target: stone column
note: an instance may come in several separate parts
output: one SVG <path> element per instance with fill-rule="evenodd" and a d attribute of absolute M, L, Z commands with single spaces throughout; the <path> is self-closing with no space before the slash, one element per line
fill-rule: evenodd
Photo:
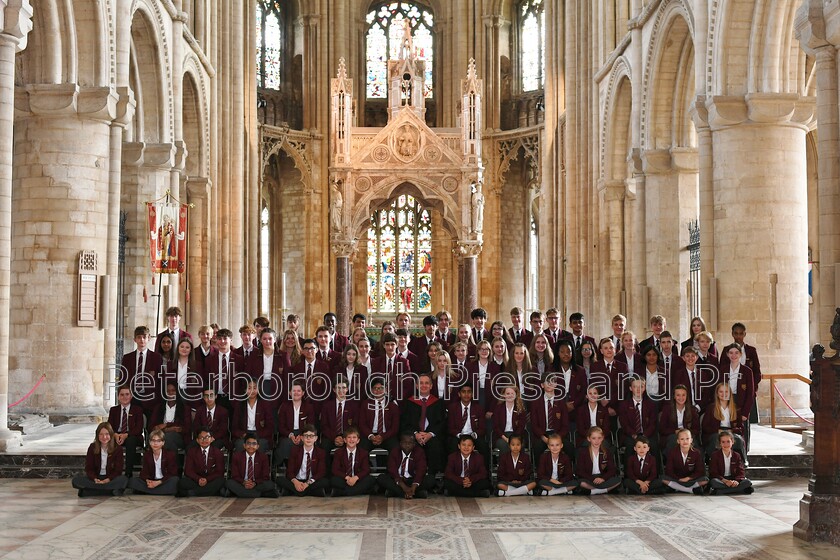
<path fill-rule="evenodd" d="M 702 227 L 714 227 L 715 249 L 714 272 L 718 285 L 718 332 L 722 342 L 730 341 L 729 329 L 735 321 L 744 322 L 761 358 L 762 371 L 807 373 L 808 369 L 807 247 L 806 158 L 805 137 L 814 112 L 814 100 L 794 94 L 756 93 L 743 98 L 721 97 L 707 100 L 712 137 L 715 214 L 713 223 Z M 808 405 L 807 385 L 789 381 L 782 388 L 792 406 L 802 408 Z"/>
<path fill-rule="evenodd" d="M 106 87 L 80 87 L 75 84 L 28 85 L 19 91 L 16 101 L 14 180 L 12 226 L 12 302 L 9 326 L 12 348 L 9 365 L 11 396 L 22 395 L 45 373 L 49 378 L 49 390 L 35 393 L 19 408 L 22 412 L 35 410 L 59 416 L 99 417 L 105 413 L 102 398 L 103 394 L 104 332 L 96 327 L 77 326 L 78 307 L 79 259 L 81 251 L 95 251 L 99 263 L 97 274 L 102 273 L 108 250 L 111 143 L 111 124 L 115 118 L 119 99 L 116 90 Z"/>
<path fill-rule="evenodd" d="M 190 209 L 188 217 L 187 281 L 190 292 L 190 302 L 185 305 L 185 328 L 196 335 L 199 327 L 208 323 L 208 308 L 210 276 L 207 257 L 209 249 L 209 208 L 210 180 L 202 177 L 189 178 L 186 183 L 187 201 L 194 206 Z"/>
<path fill-rule="evenodd" d="M 356 249 L 356 240 L 334 240 L 331 244 L 332 250 L 336 257 L 336 298 L 337 332 L 341 333 L 350 332 L 350 328 L 352 308 L 352 282 L 351 259 Z"/>
<path fill-rule="evenodd" d="M 456 250 L 461 259 L 463 271 L 462 282 L 460 293 L 462 314 L 464 322 L 468 322 L 472 309 L 478 307 L 478 267 L 477 260 L 482 248 L 481 243 L 466 241 L 458 241 Z"/>
<path fill-rule="evenodd" d="M 601 180 L 598 185 L 599 193 L 603 198 L 606 210 L 606 220 L 602 222 L 603 230 L 599 233 L 605 237 L 607 242 L 602 251 L 608 266 L 601 270 L 602 278 L 602 293 L 601 303 L 603 312 L 614 314 L 616 309 L 626 314 L 625 306 L 621 306 L 621 295 L 626 289 L 625 281 L 624 230 L 624 213 L 625 185 L 623 180 Z"/>
<path fill-rule="evenodd" d="M 0 0 L 0 9 L 2 13 L 3 28 L 0 32 L 0 453 L 13 448 L 19 443 L 19 433 L 8 430 L 9 376 L 9 341 L 11 241 L 11 216 L 14 108 L 15 92 L 15 54 L 25 48 L 28 34 L 31 29 L 32 10 L 28 0 L 9 1 Z"/>

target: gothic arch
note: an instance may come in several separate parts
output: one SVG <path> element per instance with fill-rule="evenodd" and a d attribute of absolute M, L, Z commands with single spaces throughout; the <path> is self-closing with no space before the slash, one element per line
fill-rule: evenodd
<path fill-rule="evenodd" d="M 629 137 L 630 115 L 632 108 L 632 79 L 629 62 L 623 55 L 617 59 L 611 72 L 601 122 L 601 152 L 600 177 L 623 180 L 626 175 L 626 160 L 631 146 Z M 620 130 L 627 130 L 620 136 L 616 133 Z"/>
<path fill-rule="evenodd" d="M 108 19 L 103 0 L 73 0 L 74 23 L 76 34 L 77 67 L 76 72 L 76 82 L 81 86 L 107 86 L 110 82 L 110 59 L 108 33 Z"/>
<path fill-rule="evenodd" d="M 167 37 L 163 29 L 162 18 L 157 3 L 149 6 L 146 0 L 138 0 L 132 8 L 131 33 L 131 42 L 129 58 L 129 83 L 134 92 L 137 106 L 134 120 L 133 141 L 157 143 L 171 141 L 173 136 L 172 119 L 174 107 L 171 93 L 170 67 Z"/>
<path fill-rule="evenodd" d="M 202 123 L 203 119 L 203 110 L 199 93 L 193 73 L 185 72 L 183 78 L 183 86 L 182 90 L 183 100 L 182 106 L 183 136 L 187 153 L 185 165 L 185 172 L 188 177 L 204 176 L 206 152 Z"/>
<path fill-rule="evenodd" d="M 372 212 L 389 201 L 402 194 L 410 194 L 427 206 L 436 210 L 441 214 L 443 227 L 454 239 L 458 239 L 460 229 L 458 216 L 460 212 L 456 203 L 452 198 L 442 193 L 439 185 L 432 180 L 416 177 L 411 178 L 401 177 L 396 177 L 380 184 L 358 200 L 352 210 L 350 230 L 353 238 L 363 238 Z"/>
<path fill-rule="evenodd" d="M 183 80 L 184 84 L 183 93 L 185 97 L 184 102 L 184 127 L 183 125 L 185 140 L 187 133 L 187 104 L 186 100 L 188 83 L 193 90 L 193 94 L 197 121 L 194 125 L 198 134 L 199 164 L 200 175 L 210 177 L 209 145 L 210 131 L 210 122 L 208 108 L 209 94 L 206 83 L 205 75 L 200 64 L 194 54 L 190 53 L 185 59 L 183 66 L 184 70 Z M 187 150 L 196 149 L 188 143 Z"/>

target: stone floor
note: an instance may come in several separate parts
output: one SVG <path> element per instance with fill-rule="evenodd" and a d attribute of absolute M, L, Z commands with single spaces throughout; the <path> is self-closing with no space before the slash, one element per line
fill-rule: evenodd
<path fill-rule="evenodd" d="M 663 496 L 647 498 L 624 496 L 458 499 L 435 496 L 427 500 L 408 501 L 381 497 L 313 499 L 160 498 L 141 496 L 78 499 L 67 480 L 0 479 L 0 552 L 5 558 L 38 559 L 63 558 L 281 558 L 309 560 L 339 558 L 464 559 L 653 558 L 682 559 L 686 558 L 817 559 L 834 560 L 840 556 L 840 549 L 825 545 L 812 545 L 793 538 L 790 527 L 798 518 L 798 501 L 806 486 L 805 478 L 756 482 L 757 490 L 752 496 L 732 497 Z"/>

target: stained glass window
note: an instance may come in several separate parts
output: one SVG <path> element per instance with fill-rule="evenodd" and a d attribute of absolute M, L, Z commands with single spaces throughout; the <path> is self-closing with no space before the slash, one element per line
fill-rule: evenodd
<path fill-rule="evenodd" d="M 368 30 L 366 39 L 367 59 L 367 98 L 387 98 L 387 61 L 392 58 L 398 58 L 404 31 L 404 20 L 409 21 L 417 57 L 425 61 L 425 98 L 433 98 L 433 75 L 434 43 L 433 36 L 434 16 L 430 10 L 410 2 L 396 1 L 382 4 L 368 13 L 367 18 Z"/>
<path fill-rule="evenodd" d="M 270 288 L 269 284 L 270 278 L 270 254 L 269 217 L 269 211 L 267 207 L 263 207 L 260 216 L 260 308 L 263 315 L 269 314 L 269 298 Z"/>
<path fill-rule="evenodd" d="M 520 58 L 522 87 L 523 91 L 531 91 L 543 89 L 544 85 L 545 50 L 545 24 L 543 0 L 524 0 L 520 5 Z"/>
<path fill-rule="evenodd" d="M 392 204 L 373 213 L 368 234 L 367 269 L 368 297 L 368 312 L 372 314 L 407 311 L 411 313 L 431 313 L 431 244 L 432 234 L 430 213 L 411 195 L 400 195 Z"/>
<path fill-rule="evenodd" d="M 272 89 L 279 89 L 281 84 L 281 56 L 282 34 L 281 4 L 280 0 L 257 0 L 256 15 L 256 29 L 257 43 L 256 58 L 258 87 Z"/>

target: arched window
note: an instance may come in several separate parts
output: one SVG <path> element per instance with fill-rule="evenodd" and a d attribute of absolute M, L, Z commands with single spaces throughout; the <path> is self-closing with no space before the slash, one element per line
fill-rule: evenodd
<path fill-rule="evenodd" d="M 372 314 L 406 311 L 413 313 L 431 312 L 431 248 L 432 230 L 430 213 L 411 195 L 400 195 L 391 205 L 372 213 L 368 236 L 368 312 Z"/>
<path fill-rule="evenodd" d="M 283 39 L 282 34 L 281 0 L 257 0 L 256 7 L 256 29 L 257 45 L 256 58 L 258 87 L 270 89 L 280 89 L 281 81 L 281 47 Z"/>
<path fill-rule="evenodd" d="M 526 92 L 543 89 L 544 85 L 545 51 L 545 24 L 543 0 L 523 0 L 520 5 L 519 14 L 519 25 L 520 62 L 522 90 Z"/>
<path fill-rule="evenodd" d="M 270 275 L 270 243 L 269 220 L 269 211 L 267 206 L 263 206 L 260 215 L 260 300 L 260 308 L 263 315 L 269 315 Z"/>
<path fill-rule="evenodd" d="M 404 33 L 404 19 L 409 21 L 417 57 L 425 61 L 425 98 L 433 98 L 433 15 L 431 10 L 411 2 L 393 1 L 381 5 L 369 12 L 367 16 L 368 30 L 366 38 L 367 66 L 367 99 L 387 98 L 387 61 L 392 58 L 397 58 Z"/>

